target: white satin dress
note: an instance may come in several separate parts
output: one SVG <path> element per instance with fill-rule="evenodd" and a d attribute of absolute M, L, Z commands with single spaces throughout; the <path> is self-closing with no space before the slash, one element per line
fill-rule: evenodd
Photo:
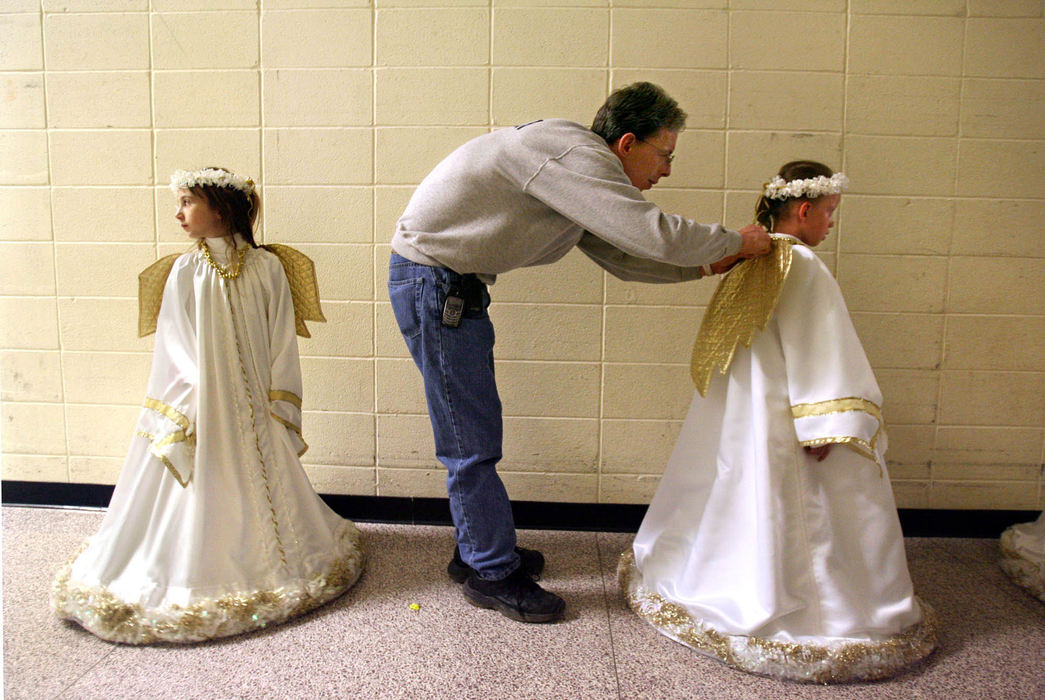
<path fill-rule="evenodd" d="M 291 291 L 279 259 L 269 251 L 247 247 L 239 277 L 226 280 L 198 248 L 177 258 L 166 281 L 158 318 L 152 372 L 135 434 L 102 526 L 75 558 L 58 573 L 52 589 L 52 607 L 59 616 L 73 620 L 100 637 L 121 643 L 191 642 L 237 634 L 283 621 L 342 595 L 359 577 L 364 559 L 359 530 L 326 506 L 314 491 L 298 459 L 306 448 L 301 436 L 301 379 Z M 226 239 L 208 239 L 213 261 L 224 270 L 235 269 L 239 256 Z"/>
<path fill-rule="evenodd" d="M 774 315 L 748 348 L 738 345 L 727 373 L 713 375 L 705 398 L 696 392 L 679 438 L 632 548 L 622 556 L 619 574 L 628 605 L 663 634 L 742 670 L 799 681 L 832 682 L 885 677 L 930 654 L 936 643 L 931 618 L 912 590 L 898 518 L 884 459 L 886 441 L 879 388 L 852 325 L 836 281 L 816 255 L 794 238 L 777 238 L 794 249 Z M 837 442 L 822 463 L 804 452 L 802 447 Z"/>
<path fill-rule="evenodd" d="M 999 562 L 1002 568 L 1016 584 L 1026 589 L 1045 603 L 1045 511 L 1036 521 L 1014 525 L 1007 529 L 1000 538 L 1001 557 Z"/>

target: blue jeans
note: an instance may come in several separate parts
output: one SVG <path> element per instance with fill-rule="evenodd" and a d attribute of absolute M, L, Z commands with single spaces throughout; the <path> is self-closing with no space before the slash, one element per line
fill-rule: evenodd
<path fill-rule="evenodd" d="M 442 325 L 442 316 L 446 293 L 451 284 L 460 284 L 462 277 L 452 270 L 417 264 L 392 253 L 388 285 L 393 311 L 412 357 L 422 373 L 428 409 L 434 434 L 437 459 L 448 469 L 447 484 L 451 514 L 462 559 L 484 579 L 502 579 L 519 567 L 514 522 L 507 493 L 495 467 L 502 455 L 502 428 L 501 405 L 495 382 L 493 353 L 494 329 L 487 312 L 490 298 L 485 286 L 480 283 L 481 305 L 466 310 L 457 328 Z"/>

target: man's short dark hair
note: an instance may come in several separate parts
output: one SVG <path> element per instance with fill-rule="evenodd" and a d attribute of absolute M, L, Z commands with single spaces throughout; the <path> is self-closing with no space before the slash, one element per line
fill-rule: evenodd
<path fill-rule="evenodd" d="M 677 132 L 684 128 L 687 115 L 678 105 L 676 101 L 657 85 L 647 82 L 636 82 L 613 92 L 596 114 L 592 127 L 593 131 L 601 136 L 608 144 L 612 144 L 626 133 L 633 133 L 639 139 L 646 139 L 662 128 Z"/>

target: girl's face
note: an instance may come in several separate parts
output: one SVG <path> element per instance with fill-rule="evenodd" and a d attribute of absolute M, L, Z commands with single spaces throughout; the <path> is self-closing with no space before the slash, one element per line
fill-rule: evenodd
<path fill-rule="evenodd" d="M 182 227 L 188 234 L 190 238 L 201 238 L 220 237 L 228 235 L 228 229 L 217 212 L 213 209 L 205 199 L 194 194 L 187 189 L 182 188 L 177 190 L 177 209 L 175 218 L 179 221 Z"/>
<path fill-rule="evenodd" d="M 826 237 L 834 224 L 833 215 L 840 203 L 841 194 L 821 196 L 802 204 L 799 219 L 799 230 L 796 234 L 798 238 L 811 247 L 819 245 Z"/>

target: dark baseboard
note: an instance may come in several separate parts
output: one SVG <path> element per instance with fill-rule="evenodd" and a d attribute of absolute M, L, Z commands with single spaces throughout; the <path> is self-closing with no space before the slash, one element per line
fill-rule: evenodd
<path fill-rule="evenodd" d="M 595 504 L 517 501 L 512 504 L 517 528 L 525 529 L 577 530 L 615 532 L 636 532 L 646 510 L 646 505 L 624 504 Z M 909 509 L 901 508 L 898 512 L 905 537 L 957 537 L 996 538 L 1008 525 L 1035 520 L 1040 512 L 1025 510 L 963 510 Z M 340 515 L 355 521 L 406 524 L 451 525 L 448 501 L 444 498 L 383 497 L 373 496 L 321 495 L 326 503 Z M 17 481 L 2 481 L 3 505 L 104 508 L 108 505 L 114 488 L 110 485 Z"/>

